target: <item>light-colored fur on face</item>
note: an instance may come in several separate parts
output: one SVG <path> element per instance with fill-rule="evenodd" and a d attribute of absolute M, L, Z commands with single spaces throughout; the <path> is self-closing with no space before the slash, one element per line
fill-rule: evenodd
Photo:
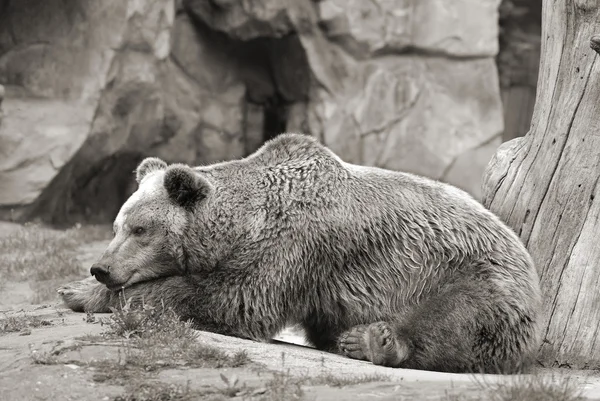
<path fill-rule="evenodd" d="M 127 200 L 122 206 L 114 222 L 113 228 L 116 234 L 121 229 L 125 228 L 127 215 L 143 200 L 156 199 L 162 196 L 164 199 L 166 191 L 163 185 L 164 174 L 164 170 L 159 170 L 147 174 L 139 184 L 138 188 Z"/>
<path fill-rule="evenodd" d="M 141 180 L 138 188 L 122 206 L 113 224 L 114 237 L 98 264 L 109 267 L 109 281 L 105 283 L 111 289 L 125 288 L 137 283 L 169 275 L 177 274 L 183 269 L 182 262 L 182 255 L 178 254 L 179 236 L 183 233 L 186 222 L 185 214 L 181 209 L 169 204 L 163 183 L 165 174 L 165 170 L 156 170 L 147 173 Z M 135 232 L 142 229 L 141 233 Z"/>

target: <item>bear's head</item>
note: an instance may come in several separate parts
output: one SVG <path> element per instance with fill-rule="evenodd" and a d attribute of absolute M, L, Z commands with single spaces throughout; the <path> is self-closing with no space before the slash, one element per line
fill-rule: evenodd
<path fill-rule="evenodd" d="M 212 186 L 207 179 L 188 166 L 177 164 L 168 166 L 165 162 L 157 158 L 147 158 L 139 164 L 136 173 L 138 188 L 122 206 L 113 224 L 114 237 L 99 261 L 91 267 L 90 272 L 99 281 L 113 290 L 130 286 L 137 283 L 167 276 L 181 274 L 186 270 L 186 264 L 183 243 L 190 216 L 199 204 L 206 202 L 212 191 Z"/>

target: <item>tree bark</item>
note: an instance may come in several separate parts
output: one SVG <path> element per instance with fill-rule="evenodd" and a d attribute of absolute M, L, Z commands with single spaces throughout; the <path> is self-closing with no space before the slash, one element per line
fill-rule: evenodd
<path fill-rule="evenodd" d="M 536 262 L 544 294 L 544 307 L 542 313 L 543 341 L 538 359 L 546 366 L 570 366 L 576 368 L 596 368 L 600 366 L 600 189 L 597 184 L 600 177 L 600 63 L 597 52 L 600 45 L 600 17 L 600 0 L 543 0 L 542 49 L 536 102 L 530 130 L 525 137 L 515 139 L 502 145 L 488 166 L 483 181 L 484 204 L 497 214 L 519 234 Z"/>

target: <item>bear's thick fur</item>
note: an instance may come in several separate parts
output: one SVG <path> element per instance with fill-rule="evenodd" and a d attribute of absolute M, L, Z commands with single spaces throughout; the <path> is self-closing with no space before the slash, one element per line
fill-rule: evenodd
<path fill-rule="evenodd" d="M 458 372 L 473 371 L 514 371 L 539 343 L 537 323 L 540 298 L 538 278 L 530 256 L 514 232 L 467 194 L 452 186 L 410 174 L 348 164 L 308 135 L 284 134 L 266 143 L 260 150 L 245 159 L 194 168 L 183 165 L 168 165 L 155 157 L 144 160 L 137 169 L 138 191 L 125 203 L 115 221 L 115 237 L 100 261 L 92 267 L 92 273 L 102 284 L 89 279 L 62 287 L 59 292 L 69 307 L 98 313 L 118 304 L 117 290 L 123 287 L 125 296 L 170 306 L 184 319 L 192 319 L 198 329 L 259 340 L 268 340 L 289 323 L 299 323 L 305 328 L 308 340 L 318 348 L 388 366 Z"/>

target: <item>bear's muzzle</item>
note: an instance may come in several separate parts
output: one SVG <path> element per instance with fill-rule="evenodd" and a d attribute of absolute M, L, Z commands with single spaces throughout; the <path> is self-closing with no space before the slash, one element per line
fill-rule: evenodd
<path fill-rule="evenodd" d="M 100 263 L 96 263 L 91 267 L 90 271 L 91 275 L 95 277 L 98 281 L 104 284 L 108 284 L 110 275 L 109 269 L 110 267 L 106 265 Z"/>

